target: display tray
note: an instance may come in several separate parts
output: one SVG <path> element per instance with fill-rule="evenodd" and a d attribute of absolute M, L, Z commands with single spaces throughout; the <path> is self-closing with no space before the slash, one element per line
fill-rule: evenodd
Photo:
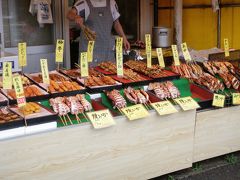
<path fill-rule="evenodd" d="M 0 131 L 2 131 L 15 128 L 23 127 L 24 125 L 24 121 L 22 117 L 20 115 L 16 120 L 9 122 L 4 123 L 0 123 Z M 19 114 L 17 114 L 13 111 L 11 109 L 7 108 L 8 110 L 17 115 Z"/>
<path fill-rule="evenodd" d="M 67 77 L 72 78 L 70 79 L 76 80 L 79 76 L 80 78 L 80 70 L 76 69 L 76 71 L 79 71 L 78 77 L 74 76 L 71 75 L 66 72 L 68 71 L 64 69 L 60 69 L 57 71 Z M 75 69 L 74 68 L 74 70 L 75 70 Z"/>
<path fill-rule="evenodd" d="M 105 75 L 115 75 L 116 73 L 109 72 L 105 70 L 98 66 L 94 68 L 95 70 Z"/>
<path fill-rule="evenodd" d="M 12 106 L 10 109 L 14 112 L 22 117 L 24 117 L 26 121 L 28 127 L 29 126 L 30 126 L 42 124 L 52 122 L 56 122 L 58 118 L 57 114 L 55 113 L 51 110 L 45 107 L 40 104 L 39 103 L 40 108 L 40 112 L 32 114 L 25 116 L 24 115 L 22 112 L 20 112 L 17 106 Z"/>
<path fill-rule="evenodd" d="M 50 95 L 50 94 L 45 91 L 41 88 L 36 85 L 30 85 L 35 87 L 43 94 L 39 96 L 26 97 L 26 101 L 29 102 L 34 102 L 39 101 L 45 99 L 49 99 Z M 2 93 L 8 98 L 9 102 L 10 105 L 18 103 L 17 102 L 17 100 L 12 98 L 12 97 L 9 96 L 7 92 L 8 90 L 1 89 Z"/>

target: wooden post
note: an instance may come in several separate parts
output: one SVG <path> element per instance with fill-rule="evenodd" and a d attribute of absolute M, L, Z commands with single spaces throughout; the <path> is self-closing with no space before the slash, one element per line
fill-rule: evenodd
<path fill-rule="evenodd" d="M 183 1 L 181 0 L 175 0 L 174 3 L 174 13 L 175 35 L 176 44 L 179 46 L 182 42 L 182 17 Z"/>

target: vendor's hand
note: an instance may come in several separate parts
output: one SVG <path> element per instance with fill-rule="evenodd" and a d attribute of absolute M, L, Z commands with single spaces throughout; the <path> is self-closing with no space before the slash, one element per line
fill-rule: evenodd
<path fill-rule="evenodd" d="M 83 18 L 77 15 L 75 18 L 75 23 L 81 27 L 83 24 Z"/>
<path fill-rule="evenodd" d="M 130 50 L 130 44 L 127 39 L 128 38 L 123 38 L 123 43 L 125 50 Z"/>

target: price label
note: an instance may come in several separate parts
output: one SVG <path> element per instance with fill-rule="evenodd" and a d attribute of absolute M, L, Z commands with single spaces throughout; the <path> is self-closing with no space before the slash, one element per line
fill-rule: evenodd
<path fill-rule="evenodd" d="M 64 46 L 64 40 L 60 39 L 57 40 L 57 41 L 55 53 L 55 61 L 58 63 L 62 63 L 63 61 Z"/>
<path fill-rule="evenodd" d="M 80 59 L 81 57 L 80 61 L 81 73 L 81 77 L 88 77 L 89 76 L 88 65 L 87 52 L 83 52 L 82 54 L 81 52 L 81 56 Z"/>
<path fill-rule="evenodd" d="M 179 56 L 177 48 L 177 45 L 172 45 L 171 48 L 172 46 L 172 50 L 174 61 L 175 66 L 179 66 L 180 64 Z"/>
<path fill-rule="evenodd" d="M 152 67 L 152 56 L 151 52 L 152 54 L 151 39 L 151 35 L 150 34 L 146 34 L 145 37 L 146 50 L 147 60 L 147 67 L 150 68 Z"/>
<path fill-rule="evenodd" d="M 232 101 L 233 105 L 240 105 L 240 93 L 232 93 Z"/>
<path fill-rule="evenodd" d="M 225 100 L 225 96 L 223 95 L 218 94 L 214 94 L 212 106 L 219 107 L 224 107 Z"/>
<path fill-rule="evenodd" d="M 12 62 L 3 62 L 3 89 L 12 89 Z"/>
<path fill-rule="evenodd" d="M 168 101 L 160 101 L 162 102 L 153 103 L 151 104 L 153 108 L 157 111 L 159 115 L 165 115 L 172 114 L 178 112 L 176 108 Z"/>
<path fill-rule="evenodd" d="M 163 69 L 165 66 L 165 64 L 163 54 L 162 48 L 156 48 L 157 55 L 158 57 L 159 64 Z"/>
<path fill-rule="evenodd" d="M 48 64 L 47 59 L 40 59 L 41 69 L 42 73 L 42 77 L 43 83 L 50 84 L 49 73 L 48 68 Z"/>
<path fill-rule="evenodd" d="M 141 104 L 136 104 L 138 105 L 135 105 L 121 109 L 124 114 L 125 114 L 130 121 L 140 119 L 148 116 L 149 114 L 145 107 Z"/>
<path fill-rule="evenodd" d="M 86 114 L 93 125 L 93 126 L 95 129 L 99 129 L 108 127 L 112 126 L 116 124 L 110 112 L 108 111 L 110 110 L 103 110 L 99 111 L 91 112 L 86 113 Z"/>
<path fill-rule="evenodd" d="M 225 57 L 229 57 L 230 56 L 229 51 L 229 42 L 227 38 L 225 38 L 224 41 L 224 45 Z"/>
<path fill-rule="evenodd" d="M 187 45 L 186 41 L 185 43 L 182 43 L 181 46 L 184 58 L 186 61 L 192 61 L 192 59 L 187 46 Z"/>
<path fill-rule="evenodd" d="M 89 41 L 88 43 L 88 47 L 87 52 L 88 62 L 92 62 L 93 58 L 93 51 L 95 43 L 95 41 Z"/>
<path fill-rule="evenodd" d="M 117 75 L 119 76 L 123 76 L 123 54 L 122 49 L 123 43 L 123 39 L 122 37 L 118 37 L 116 40 L 116 53 L 117 69 Z"/>
<path fill-rule="evenodd" d="M 14 76 L 13 79 L 13 83 L 16 95 L 18 106 L 18 107 L 22 107 L 22 106 L 26 105 L 26 100 L 25 98 L 23 86 L 21 76 L 17 75 L 19 76 Z"/>
<path fill-rule="evenodd" d="M 27 55 L 26 48 L 26 44 L 25 42 L 23 43 L 18 43 L 18 62 L 20 67 L 23 67 L 27 65 Z"/>
<path fill-rule="evenodd" d="M 181 98 L 175 99 L 175 103 L 176 101 L 178 105 L 179 104 L 181 108 L 185 111 L 186 111 L 199 108 L 200 107 L 198 103 L 191 97 L 183 97 L 185 98 Z"/>

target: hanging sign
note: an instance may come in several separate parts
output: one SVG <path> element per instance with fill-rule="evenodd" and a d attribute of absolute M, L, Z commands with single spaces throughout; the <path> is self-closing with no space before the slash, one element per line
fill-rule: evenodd
<path fill-rule="evenodd" d="M 159 65 L 163 68 L 165 68 L 165 64 L 163 54 L 162 48 L 156 48 L 157 55 L 158 57 Z"/>
<path fill-rule="evenodd" d="M 224 41 L 224 45 L 225 57 L 229 57 L 230 56 L 229 49 L 229 42 L 227 38 L 225 38 Z"/>
<path fill-rule="evenodd" d="M 140 119 L 148 116 L 149 114 L 145 107 L 141 104 L 136 104 L 138 105 L 134 105 L 129 107 L 123 108 L 121 109 L 122 111 L 127 117 L 130 121 Z"/>
<path fill-rule="evenodd" d="M 57 40 L 57 41 L 55 53 L 55 61 L 58 63 L 62 63 L 63 61 L 64 46 L 64 40 L 60 39 Z"/>
<path fill-rule="evenodd" d="M 151 52 L 152 54 L 151 39 L 151 35 L 150 34 L 146 34 L 145 37 L 146 50 L 147 60 L 147 67 L 150 68 L 152 67 L 152 56 Z"/>
<path fill-rule="evenodd" d="M 172 45 L 171 48 L 172 46 L 172 50 L 174 61 L 175 66 L 179 66 L 180 64 L 179 56 L 177 48 L 177 45 Z"/>
<path fill-rule="evenodd" d="M 3 62 L 3 72 L 2 70 L 3 76 L 3 89 L 12 89 L 12 62 Z"/>
<path fill-rule="evenodd" d="M 192 61 L 192 59 L 187 46 L 186 42 L 184 43 L 182 43 L 181 46 L 184 58 L 186 61 Z"/>
<path fill-rule="evenodd" d="M 18 62 L 20 67 L 28 66 L 27 65 L 27 56 L 26 47 L 26 43 L 24 42 L 22 43 L 18 43 Z"/>
<path fill-rule="evenodd" d="M 198 103 L 191 97 L 184 97 L 182 98 L 174 99 L 175 103 L 176 101 L 178 105 L 179 104 L 181 108 L 185 111 L 186 111 L 199 108 L 200 107 Z"/>
<path fill-rule="evenodd" d="M 21 76 L 19 75 L 15 76 L 13 76 L 13 83 L 16 95 L 18 107 L 21 107 L 26 105 L 26 100 L 25 98 L 23 86 Z"/>
<path fill-rule="evenodd" d="M 48 64 L 47 59 L 40 59 L 41 69 L 42 73 L 42 77 L 43 83 L 48 84 L 50 84 L 49 73 L 48 68 Z"/>
<path fill-rule="evenodd" d="M 100 110 L 102 111 L 88 112 L 86 114 L 87 116 L 93 125 L 93 126 L 95 129 L 99 129 L 108 127 L 112 126 L 116 124 L 110 112 L 108 111 L 110 110 Z"/>
<path fill-rule="evenodd" d="M 159 115 L 165 115 L 172 114 L 178 112 L 176 108 L 175 108 L 171 102 L 167 101 L 163 101 L 159 102 L 153 103 L 150 105 L 157 111 Z"/>
<path fill-rule="evenodd" d="M 82 54 L 81 52 L 80 61 L 81 73 L 81 77 L 88 77 L 89 76 L 88 65 L 87 52 L 83 52 Z"/>
<path fill-rule="evenodd" d="M 240 93 L 232 93 L 232 101 L 233 105 L 240 105 Z"/>
<path fill-rule="evenodd" d="M 92 62 L 93 60 L 93 51 L 95 43 L 95 41 L 89 41 L 88 43 L 88 47 L 87 52 L 88 62 Z"/>
<path fill-rule="evenodd" d="M 223 95 L 218 94 L 214 94 L 212 106 L 219 107 L 224 107 L 225 100 L 225 96 Z"/>
<path fill-rule="evenodd" d="M 123 76 L 123 53 L 122 49 L 123 43 L 123 39 L 122 37 L 118 37 L 116 40 L 116 54 L 117 70 L 117 75 L 119 76 Z"/>

